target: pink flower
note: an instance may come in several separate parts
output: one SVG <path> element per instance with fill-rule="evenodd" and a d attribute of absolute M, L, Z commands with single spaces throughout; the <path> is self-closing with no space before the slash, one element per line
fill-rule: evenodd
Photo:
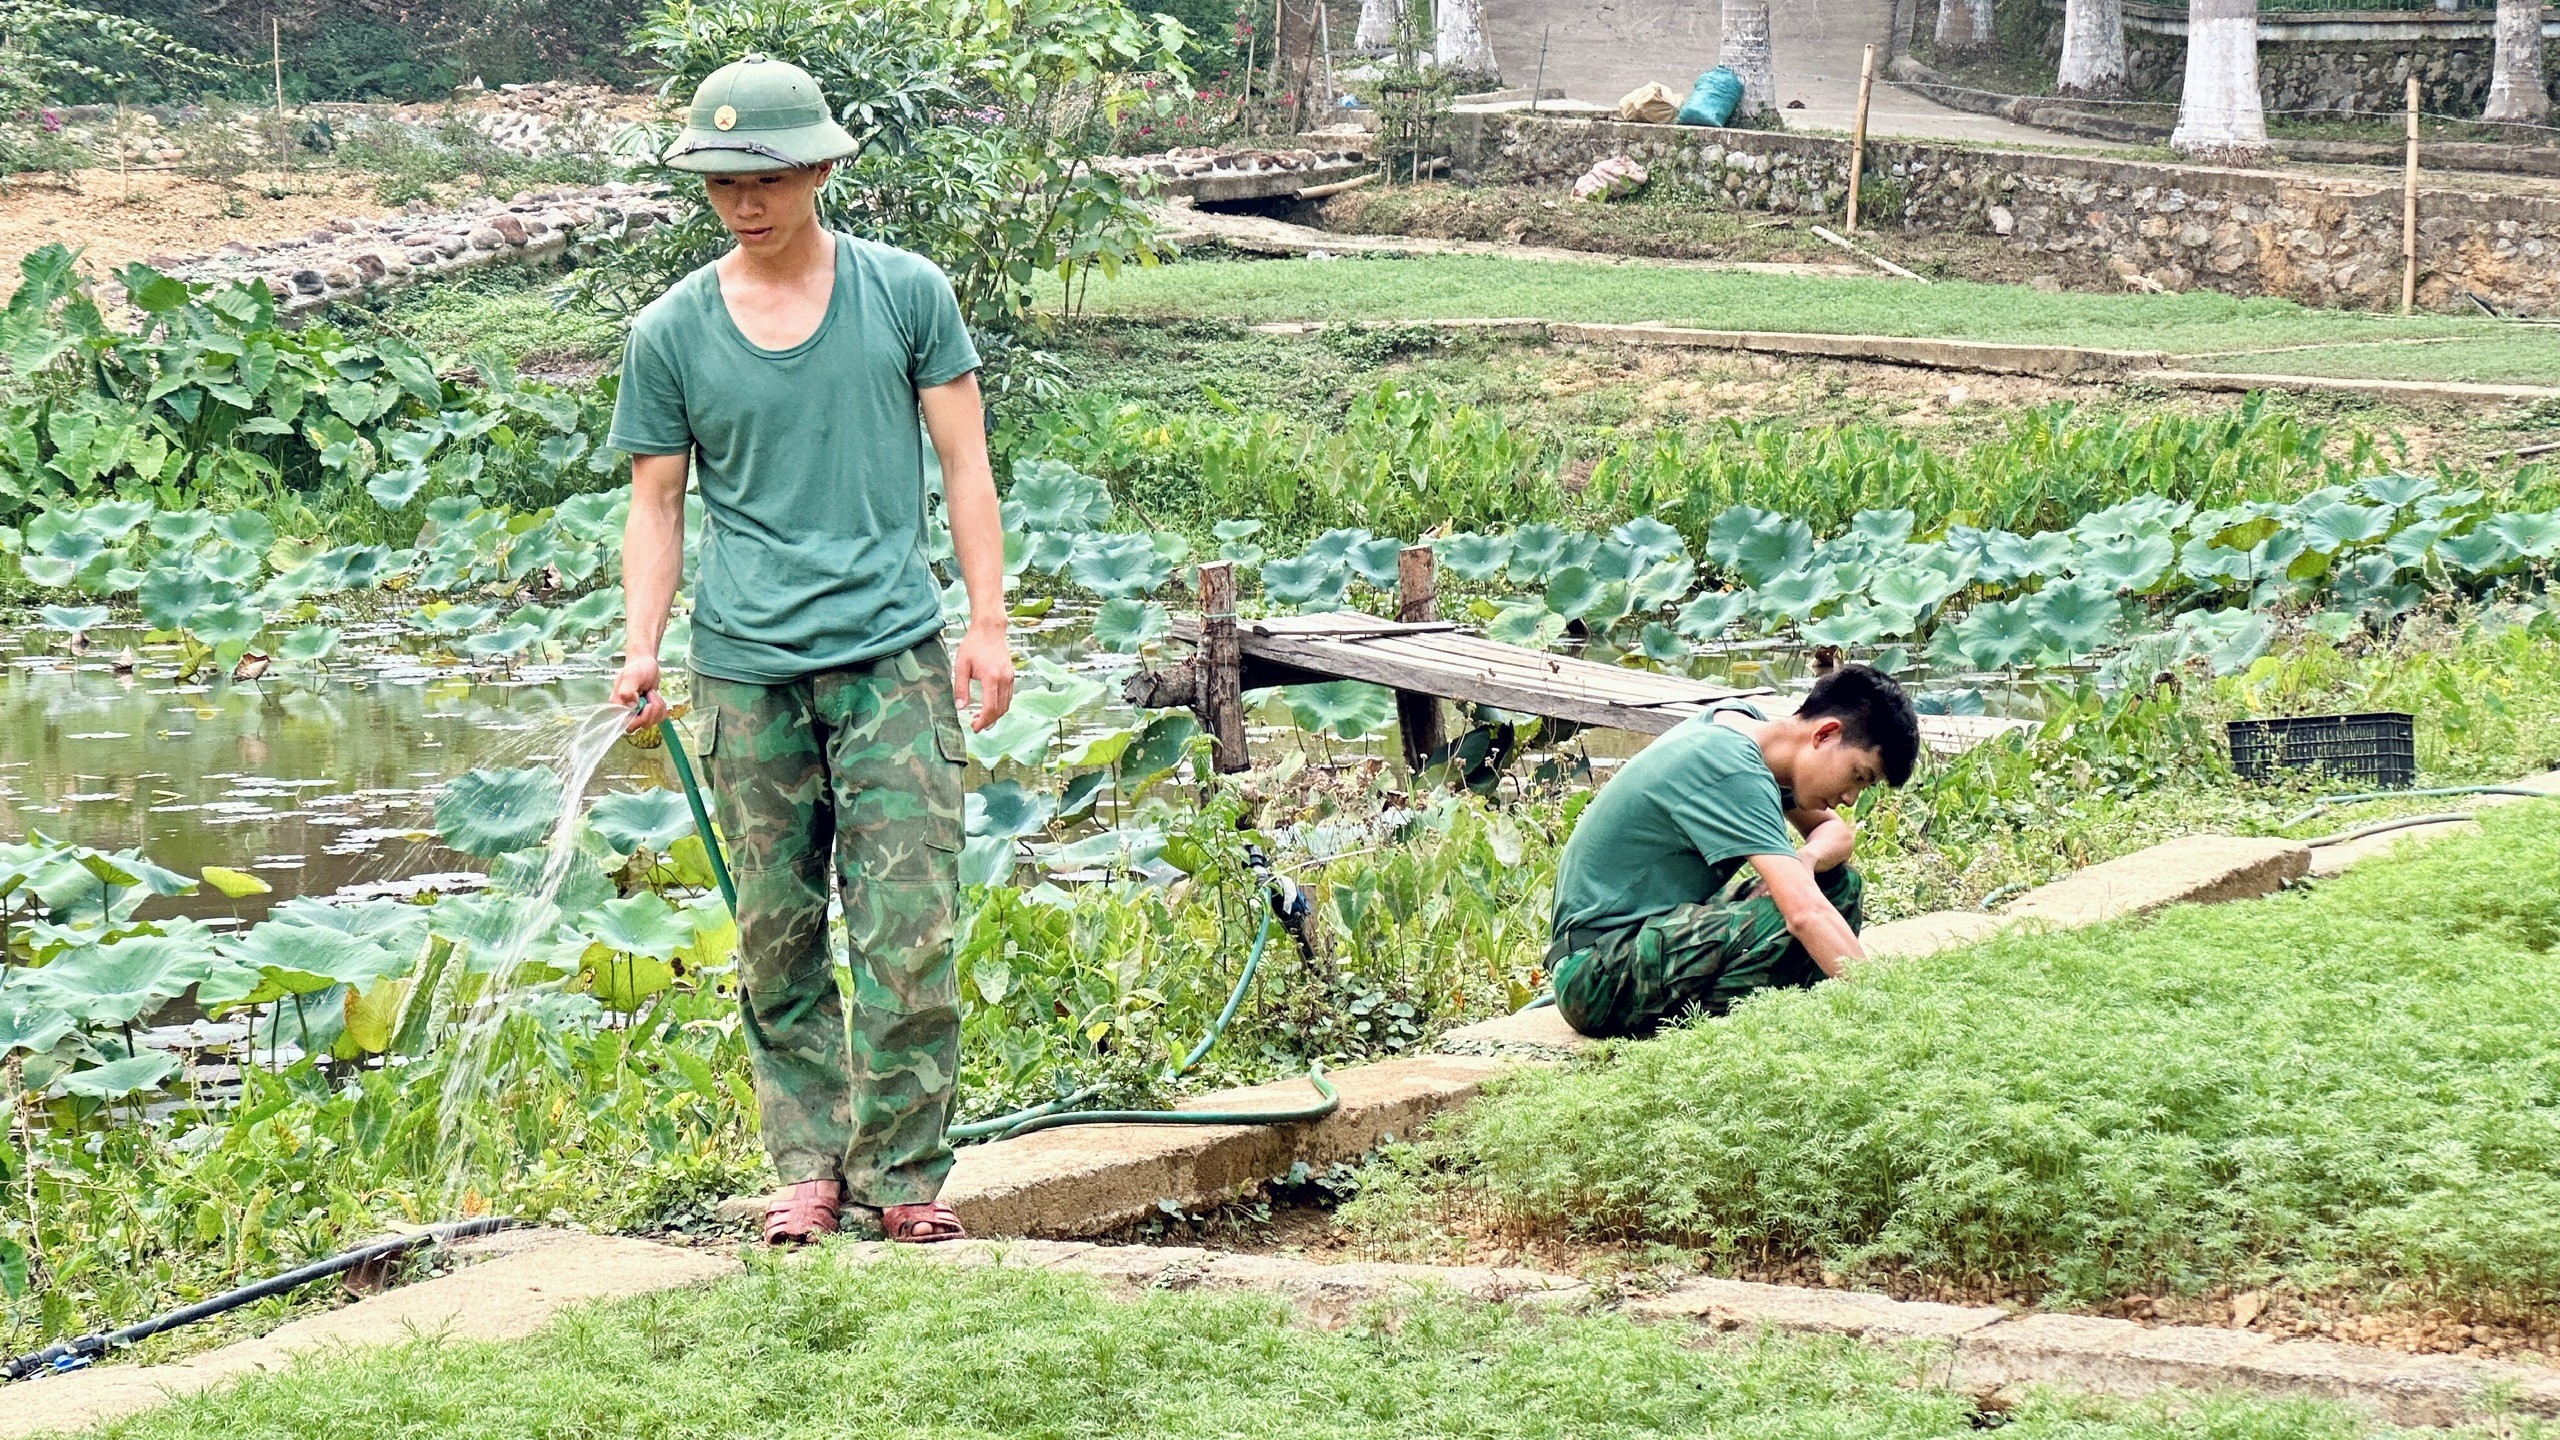
<path fill-rule="evenodd" d="M 46 109 L 40 113 L 42 128 L 49 134 L 60 132 L 63 127 L 62 117 L 56 110 Z"/>

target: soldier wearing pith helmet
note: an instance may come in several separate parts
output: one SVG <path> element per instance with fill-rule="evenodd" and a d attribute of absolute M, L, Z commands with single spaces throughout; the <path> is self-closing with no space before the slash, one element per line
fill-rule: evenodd
<path fill-rule="evenodd" d="M 1012 699 L 998 505 L 985 448 L 976 352 L 946 276 L 926 257 L 826 229 L 815 202 L 834 165 L 860 150 L 805 70 L 752 53 L 705 78 L 663 163 L 696 176 L 733 246 L 647 306 L 628 340 L 610 444 L 632 455 L 634 500 L 625 537 L 626 643 L 614 693 L 640 728 L 664 716 L 659 654 L 682 565 L 688 477 L 706 518 L 691 618 L 692 721 L 738 893 L 741 1002 L 764 1140 L 784 1188 L 768 1201 L 766 1240 L 795 1243 L 838 1230 L 847 1208 L 876 1211 L 889 1239 L 921 1243 L 960 1237 L 960 1221 L 937 1197 L 953 1158 L 944 1137 L 957 1076 L 959 1027 L 953 948 L 966 743 L 958 706 L 976 688 L 975 728 L 995 723 Z M 925 557 L 926 435 L 938 456 L 953 550 L 970 602 L 966 632 L 946 649 L 939 587 Z M 854 978 L 849 1017 L 828 944 L 829 895 L 841 899 Z"/>

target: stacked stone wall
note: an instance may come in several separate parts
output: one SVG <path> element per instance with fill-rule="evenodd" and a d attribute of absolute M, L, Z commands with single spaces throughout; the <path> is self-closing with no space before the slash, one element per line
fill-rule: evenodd
<path fill-rule="evenodd" d="M 2401 277 L 2401 193 L 2397 184 L 2300 173 L 2172 165 L 1912 142 L 1869 141 L 1861 218 L 1872 226 L 1988 233 L 2045 256 L 2057 281 L 2080 288 L 2125 284 L 2280 296 L 2316 306 L 2396 307 Z M 1462 179 L 1547 185 L 1568 184 L 1601 157 L 1625 153 L 1647 166 L 1654 182 L 1718 198 L 1738 209 L 1810 216 L 1839 214 L 1845 197 L 1850 146 L 1835 137 L 1502 114 L 1455 116 L 1452 159 Z M 2477 313 L 2466 292 L 2513 314 L 2560 315 L 2560 186 L 2497 193 L 2437 185 L 2420 191 L 2420 306 Z"/>

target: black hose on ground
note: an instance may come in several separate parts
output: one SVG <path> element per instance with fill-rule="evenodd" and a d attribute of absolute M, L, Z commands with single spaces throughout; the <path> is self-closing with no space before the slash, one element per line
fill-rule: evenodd
<path fill-rule="evenodd" d="M 411 1234 L 388 1237 L 112 1332 L 89 1334 L 0 1362 L 0 1380 L 14 1381 L 83 1368 L 114 1350 L 123 1348 L 160 1334 L 367 1264 L 455 1239 L 498 1231 L 516 1224 L 512 1217 L 482 1217 L 432 1226 Z"/>

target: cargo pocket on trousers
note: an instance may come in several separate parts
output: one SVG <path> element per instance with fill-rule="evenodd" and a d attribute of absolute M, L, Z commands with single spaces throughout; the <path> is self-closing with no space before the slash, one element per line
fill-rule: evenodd
<path fill-rule="evenodd" d="M 956 855 L 965 843 L 964 827 L 959 818 L 966 812 L 962 781 L 969 758 L 965 732 L 955 706 L 940 705 L 935 708 L 934 735 L 937 750 L 946 763 L 941 773 L 930 780 L 929 798 L 934 814 L 953 816 L 951 824 L 929 826 L 927 844 Z"/>

